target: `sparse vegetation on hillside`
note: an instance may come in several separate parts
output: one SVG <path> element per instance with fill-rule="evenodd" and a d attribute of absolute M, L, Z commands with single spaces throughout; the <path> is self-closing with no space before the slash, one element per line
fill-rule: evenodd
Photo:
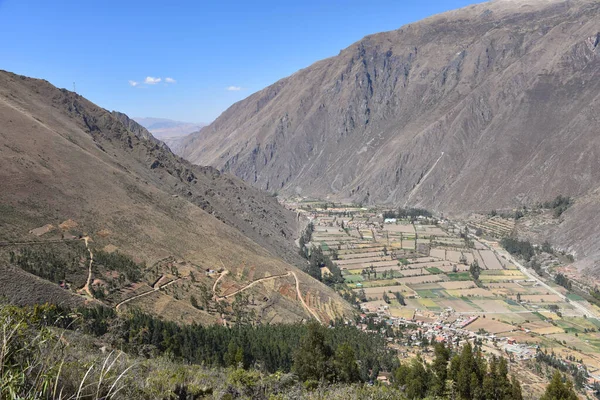
<path fill-rule="evenodd" d="M 24 247 L 17 250 L 9 252 L 9 262 L 15 265 L 30 273 L 55 283 L 67 281 L 73 282 L 74 279 L 78 282 L 82 280 L 85 270 L 82 260 L 86 260 L 88 253 L 84 245 L 77 241 L 76 243 L 70 244 L 59 250 L 51 247 L 36 246 Z"/>
<path fill-rule="evenodd" d="M 567 196 L 558 195 L 554 200 L 541 203 L 538 205 L 542 208 L 548 209 L 552 210 L 554 218 L 559 218 L 574 202 L 572 198 Z"/>

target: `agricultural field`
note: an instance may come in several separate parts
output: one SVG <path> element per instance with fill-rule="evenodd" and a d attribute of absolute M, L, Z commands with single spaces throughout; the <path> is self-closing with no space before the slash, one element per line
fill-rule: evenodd
<path fill-rule="evenodd" d="M 363 309 L 386 314 L 391 318 L 426 322 L 476 319 L 464 329 L 476 334 L 481 332 L 527 345 L 538 345 L 549 350 L 586 360 L 588 368 L 600 375 L 600 322 L 596 314 L 600 314 L 580 296 L 569 292 L 551 282 L 544 282 L 538 277 L 533 277 L 503 253 L 498 243 L 460 234 L 461 230 L 448 222 L 442 223 L 432 218 L 398 219 L 391 222 L 371 210 L 368 214 L 357 211 L 338 218 L 334 213 L 313 214 L 314 233 L 312 245 L 321 247 L 340 268 L 346 285 L 358 298 Z M 505 235 L 513 229 L 510 221 L 494 218 L 476 226 L 496 235 Z M 471 271 L 473 264 L 478 264 L 477 280 Z"/>

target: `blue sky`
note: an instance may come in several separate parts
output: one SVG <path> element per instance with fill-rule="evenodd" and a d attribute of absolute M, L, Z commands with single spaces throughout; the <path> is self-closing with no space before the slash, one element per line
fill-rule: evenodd
<path fill-rule="evenodd" d="M 403 25 L 437 13 L 479 2 L 471 0 L 428 0 L 312 1 L 209 1 L 65 0 L 0 0 L 0 68 L 21 74 L 45 79 L 57 86 L 71 89 L 75 81 L 78 93 L 105 108 L 124 112 L 131 116 L 163 117 L 193 122 L 210 122 L 233 103 L 318 60 L 338 54 L 340 50 L 369 34 L 396 29 Z"/>

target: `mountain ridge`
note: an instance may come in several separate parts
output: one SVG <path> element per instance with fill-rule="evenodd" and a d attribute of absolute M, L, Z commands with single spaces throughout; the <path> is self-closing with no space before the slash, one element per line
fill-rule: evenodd
<path fill-rule="evenodd" d="M 2 242 L 40 242 L 37 248 L 46 251 L 64 251 L 67 244 L 43 245 L 48 238 L 56 240 L 72 235 L 89 237 L 93 252 L 103 255 L 117 251 L 131 257 L 137 265 L 151 265 L 151 269 L 142 269 L 142 281 L 110 293 L 115 303 L 142 290 L 154 288 L 157 273 L 167 277 L 177 271 L 172 280 L 183 279 L 181 283 L 169 287 L 169 294 L 161 290 L 139 302 L 146 311 L 166 318 L 186 321 L 215 322 L 217 318 L 191 306 L 189 300 L 200 283 L 212 286 L 212 280 L 205 276 L 205 271 L 224 269 L 230 273 L 223 281 L 224 290 L 243 286 L 253 279 L 295 271 L 304 297 L 312 299 L 310 307 L 325 321 L 351 312 L 350 306 L 329 288 L 296 269 L 307 263 L 297 254 L 293 241 L 300 229 L 296 214 L 286 210 L 270 195 L 248 186 L 238 179 L 209 167 L 194 166 L 171 153 L 167 146 L 124 114 L 106 111 L 74 93 L 54 87 L 47 82 L 0 71 L 0 177 L 8 189 L 0 193 Z M 257 285 L 247 292 L 258 299 L 269 298 L 258 317 L 262 321 L 295 321 L 312 317 L 293 290 L 294 280 L 290 277 L 266 284 Z M 2 281 L 4 294 L 15 300 L 23 300 L 26 274 L 14 269 L 8 250 L 13 252 L 23 246 L 12 246 L 0 248 L 0 265 L 7 278 Z M 98 286 L 108 276 L 90 266 Z M 21 285 L 9 284 L 20 279 Z"/>
<path fill-rule="evenodd" d="M 600 170 L 595 167 L 600 145 L 596 136 L 598 103 L 600 99 L 600 31 L 600 4 L 592 1 L 531 1 L 519 2 L 504 0 L 470 6 L 403 26 L 398 30 L 370 35 L 340 52 L 337 56 L 319 61 L 233 105 L 210 125 L 185 138 L 177 153 L 193 162 L 212 165 L 222 171 L 231 172 L 257 187 L 287 196 L 300 196 L 394 206 L 413 205 L 458 216 L 476 210 L 518 207 L 552 199 L 559 193 L 583 199 L 600 187 Z M 577 238 L 568 239 L 560 229 L 546 237 L 583 257 L 599 252 L 600 248 L 577 245 Z M 588 218 L 577 203 L 565 216 L 566 226 Z"/>

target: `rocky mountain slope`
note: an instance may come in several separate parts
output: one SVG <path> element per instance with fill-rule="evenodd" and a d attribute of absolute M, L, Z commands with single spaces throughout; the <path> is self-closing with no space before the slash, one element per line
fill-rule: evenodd
<path fill-rule="evenodd" d="M 90 236 L 90 251 L 110 253 L 116 250 L 147 266 L 144 277 L 148 280 L 162 273 L 165 279 L 154 282 L 144 281 L 124 289 L 121 299 L 145 289 L 158 289 L 168 276 L 181 281 L 139 303 L 148 311 L 176 320 L 211 320 L 206 312 L 190 306 L 190 298 L 201 283 L 211 287 L 216 277 L 204 277 L 206 269 L 229 271 L 213 292 L 218 298 L 255 280 L 274 275 L 286 275 L 280 279 L 257 284 L 245 293 L 256 299 L 256 307 L 267 301 L 260 314 L 263 321 L 288 321 L 309 318 L 314 311 L 323 320 L 348 313 L 350 306 L 328 288 L 301 272 L 289 263 L 301 266 L 303 262 L 292 245 L 299 229 L 296 215 L 280 206 L 275 199 L 230 175 L 221 173 L 213 168 L 194 166 L 175 155 L 144 128 L 123 114 L 108 112 L 74 93 L 57 88 L 44 81 L 0 71 L 0 208 L 0 264 L 4 273 L 2 293 L 19 292 L 15 297 L 22 300 L 25 274 L 14 272 L 6 252 L 13 242 L 63 240 L 73 235 Z M 93 266 L 91 277 L 96 285 L 112 276 L 94 276 L 100 267 Z M 294 284 L 298 286 L 308 307 L 298 297 Z"/>
<path fill-rule="evenodd" d="M 192 162 L 212 165 L 222 171 L 229 171 L 260 188 L 284 194 L 425 207 L 438 211 L 454 213 L 512 207 L 553 199 L 558 193 L 578 197 L 589 196 L 600 187 L 600 143 L 599 130 L 600 74 L 600 2 L 588 0 L 566 1 L 552 0 L 497 0 L 441 14 L 393 31 L 368 36 L 333 57 L 316 63 L 228 108 L 214 123 L 187 137 L 179 153 Z M 576 227 L 590 214 L 581 203 L 565 214 L 566 226 Z M 576 245 L 578 237 L 564 240 L 568 235 L 559 230 L 552 236 L 580 255 L 591 255 L 591 248 Z"/>

